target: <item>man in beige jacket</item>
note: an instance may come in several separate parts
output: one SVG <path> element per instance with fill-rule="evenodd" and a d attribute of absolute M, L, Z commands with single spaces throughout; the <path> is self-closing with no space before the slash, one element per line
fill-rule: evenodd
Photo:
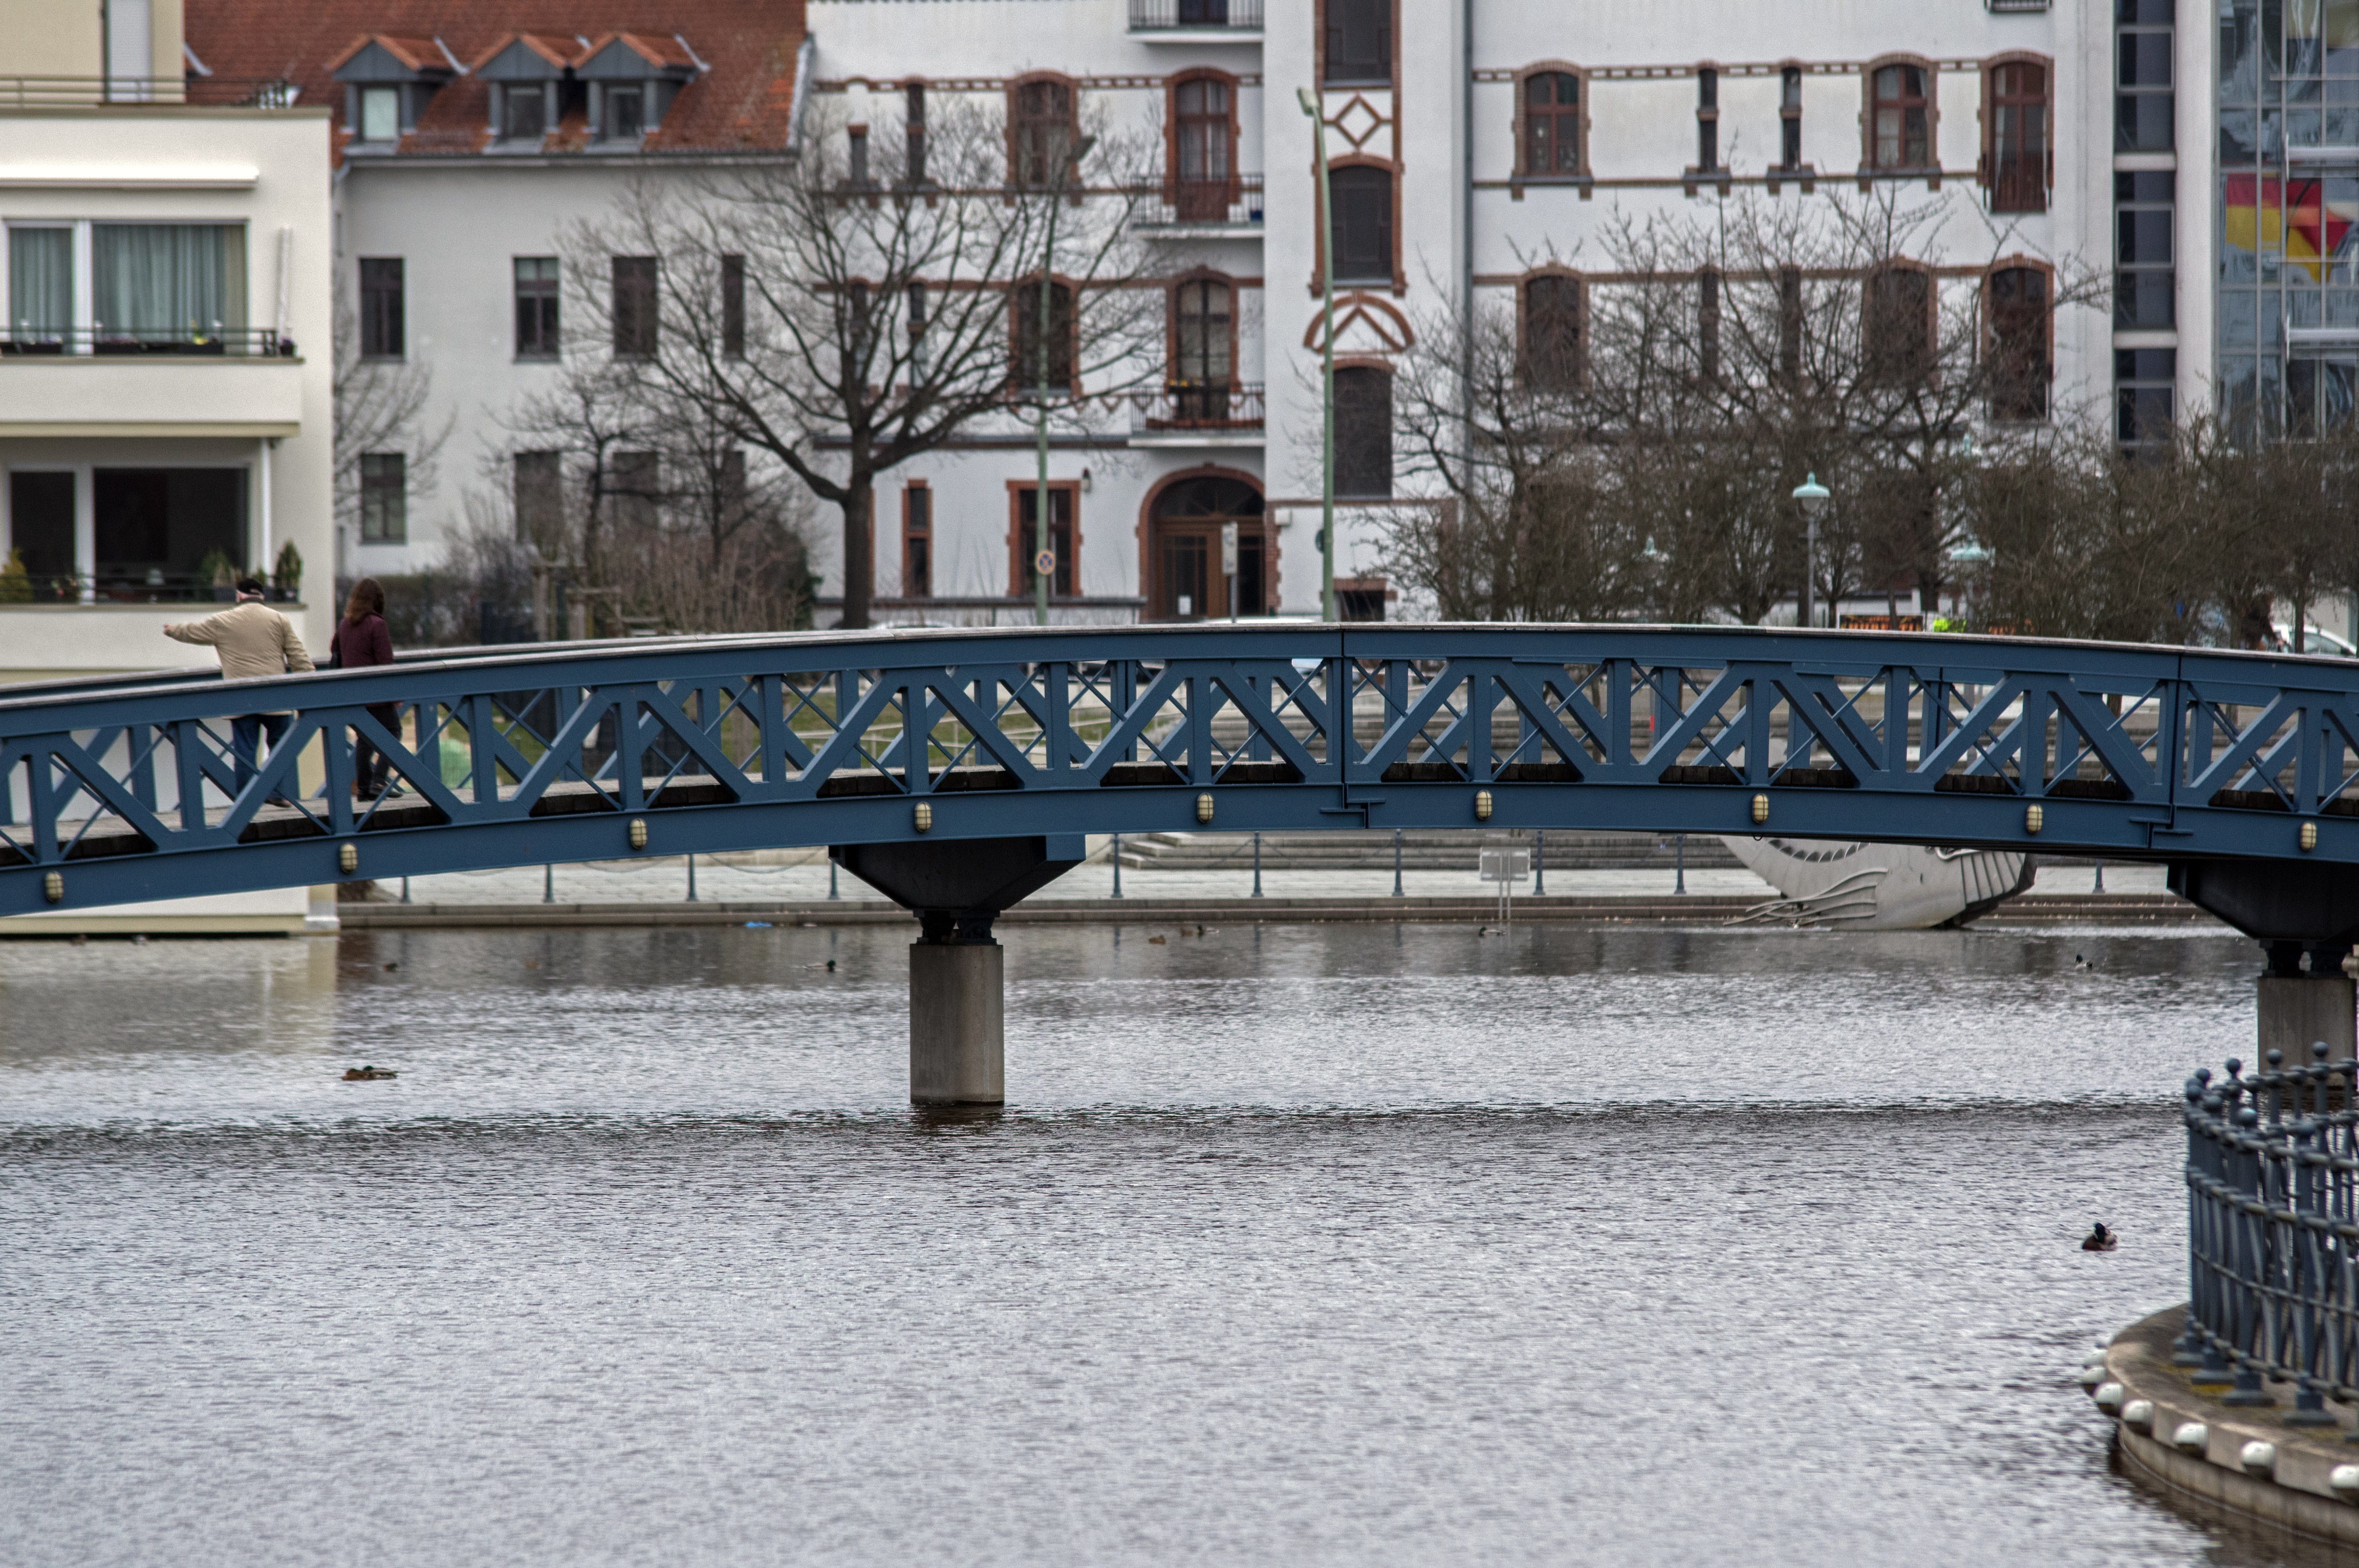
<path fill-rule="evenodd" d="M 235 606 L 194 623 L 167 623 L 163 634 L 180 643 L 215 646 L 225 680 L 311 672 L 315 666 L 290 621 L 266 606 L 264 584 L 255 577 L 243 577 L 235 584 Z M 274 752 L 291 722 L 290 711 L 245 715 L 233 719 L 233 747 L 237 788 L 242 791 L 254 774 L 258 741 L 265 737 Z"/>

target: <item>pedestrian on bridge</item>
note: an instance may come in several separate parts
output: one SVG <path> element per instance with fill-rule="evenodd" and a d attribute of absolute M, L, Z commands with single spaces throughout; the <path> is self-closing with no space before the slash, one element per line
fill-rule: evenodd
<path fill-rule="evenodd" d="M 353 584 L 342 616 L 332 638 L 330 668 L 349 669 L 387 665 L 394 661 L 389 632 L 385 617 L 385 592 L 376 579 L 365 576 Z M 399 794 L 397 786 L 391 784 L 386 755 L 357 728 L 353 732 L 355 775 L 352 789 L 356 799 L 374 799 L 382 794 Z M 391 733 L 399 735 L 399 705 L 395 703 L 369 704 L 368 714 Z"/>
<path fill-rule="evenodd" d="M 265 605 L 265 587 L 257 578 L 247 576 L 236 579 L 234 607 L 196 622 L 165 624 L 164 634 L 177 642 L 215 646 L 225 680 L 311 672 L 316 667 L 290 621 Z M 238 716 L 232 720 L 235 784 L 241 793 L 254 774 L 258 742 L 266 738 L 274 752 L 291 723 L 291 710 Z"/>

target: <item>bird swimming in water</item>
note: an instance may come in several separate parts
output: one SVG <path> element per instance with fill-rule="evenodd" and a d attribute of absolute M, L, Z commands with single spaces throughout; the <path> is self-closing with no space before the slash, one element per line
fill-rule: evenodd
<path fill-rule="evenodd" d="M 2099 1252 L 2109 1252 L 2117 1249 L 2118 1236 L 2099 1221 L 2093 1225 L 2092 1234 L 2082 1239 L 2080 1247 L 2083 1251 Z"/>
<path fill-rule="evenodd" d="M 2088 969 L 2093 967 L 2082 955 L 2075 954 L 2073 963 L 2074 969 Z"/>

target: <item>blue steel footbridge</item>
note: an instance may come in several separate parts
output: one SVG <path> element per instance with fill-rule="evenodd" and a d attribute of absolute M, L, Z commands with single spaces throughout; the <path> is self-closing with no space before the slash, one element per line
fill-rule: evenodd
<path fill-rule="evenodd" d="M 2260 936 L 2329 942 L 2358 932 L 2359 663 L 2197 649 L 2031 640 L 1704 627 L 1248 624 L 819 633 L 668 639 L 432 653 L 376 668 L 231 682 L 205 674 L 123 677 L 0 690 L 0 914 L 513 865 L 822 844 L 920 913 L 1001 909 L 1078 859 L 1082 834 L 1206 828 L 1594 828 L 1939 843 L 2169 861 L 2185 892 Z M 290 716 L 278 747 L 241 777 L 232 721 L 256 712 Z M 383 752 L 400 794 L 355 799 L 355 741 Z"/>

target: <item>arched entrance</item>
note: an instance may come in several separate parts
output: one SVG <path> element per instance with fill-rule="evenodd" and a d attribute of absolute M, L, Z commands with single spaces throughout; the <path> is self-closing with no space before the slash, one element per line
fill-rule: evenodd
<path fill-rule="evenodd" d="M 1265 525 L 1263 495 L 1251 481 L 1224 472 L 1183 477 L 1166 485 L 1151 499 L 1148 526 L 1148 618 L 1156 620 L 1195 620 L 1226 618 L 1231 615 L 1230 581 L 1222 572 L 1223 526 L 1236 524 L 1238 537 L 1234 613 L 1245 617 L 1270 612 L 1272 552 Z"/>

